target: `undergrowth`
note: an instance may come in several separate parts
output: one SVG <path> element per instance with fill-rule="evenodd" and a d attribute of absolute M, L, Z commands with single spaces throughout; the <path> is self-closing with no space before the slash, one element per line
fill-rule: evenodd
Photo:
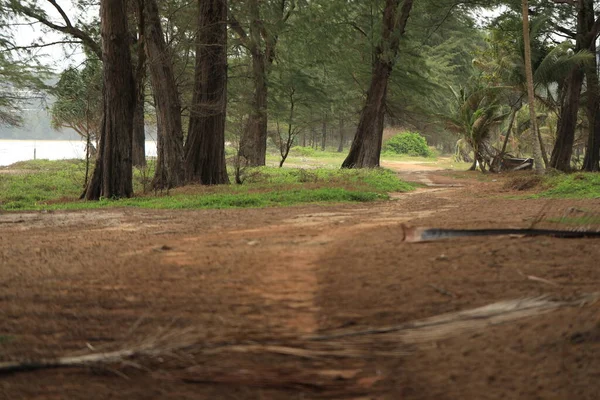
<path fill-rule="evenodd" d="M 246 171 L 243 185 L 228 185 L 206 186 L 194 185 L 172 190 L 168 193 L 144 194 L 153 165 L 143 170 L 137 169 L 134 175 L 134 189 L 136 196 L 129 199 L 114 200 L 106 199 L 94 202 L 86 202 L 77 200 L 83 189 L 85 165 L 82 161 L 67 160 L 57 161 L 39 160 L 14 164 L 9 168 L 15 172 L 0 174 L 0 210 L 85 209 L 111 207 L 131 207 L 181 209 L 263 207 L 269 206 L 329 202 L 365 202 L 388 198 L 387 193 L 412 190 L 413 186 L 398 179 L 392 171 L 381 169 L 357 170 L 272 168 L 268 167 L 252 168 Z"/>
<path fill-rule="evenodd" d="M 545 190 L 533 196 L 535 197 L 548 198 L 566 198 L 579 199 L 600 198 L 600 174 L 596 173 L 574 173 L 572 174 L 563 174 L 545 177 L 542 186 Z"/>

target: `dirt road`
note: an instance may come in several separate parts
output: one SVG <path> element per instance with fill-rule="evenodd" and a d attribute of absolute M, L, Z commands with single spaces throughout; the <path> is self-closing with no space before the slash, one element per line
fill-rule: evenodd
<path fill-rule="evenodd" d="M 403 243 L 400 224 L 445 227 L 526 227 L 541 215 L 560 215 L 570 208 L 599 209 L 598 200 L 560 201 L 508 199 L 502 176 L 493 181 L 438 171 L 434 167 L 391 165 L 407 179 L 429 185 L 412 193 L 394 195 L 394 201 L 351 205 L 322 205 L 261 209 L 185 211 L 127 209 L 72 212 L 0 214 L 0 361 L 79 354 L 147 346 L 161 351 L 103 367 L 57 369 L 0 375 L 0 399 L 304 399 L 308 398 L 451 399 L 596 399 L 600 390 L 600 305 L 587 304 L 430 341 L 414 346 L 369 334 L 357 342 L 299 346 L 298 338 L 318 334 L 392 326 L 449 312 L 464 310 L 503 300 L 545 295 L 560 300 L 600 290 L 600 243 L 594 239 L 567 240 L 539 237 L 460 238 L 455 240 L 416 244 Z"/>

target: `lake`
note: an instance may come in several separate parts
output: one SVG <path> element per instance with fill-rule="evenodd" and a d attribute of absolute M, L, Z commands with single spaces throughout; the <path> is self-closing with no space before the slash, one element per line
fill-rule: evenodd
<path fill-rule="evenodd" d="M 85 142 L 76 140 L 6 140 L 0 139 L 0 166 L 4 166 L 12 164 L 16 162 L 30 160 L 34 159 L 34 150 L 36 159 L 48 159 L 52 160 L 69 159 L 85 159 Z M 146 141 L 146 156 L 151 157 L 155 157 L 157 153 L 155 141 Z"/>

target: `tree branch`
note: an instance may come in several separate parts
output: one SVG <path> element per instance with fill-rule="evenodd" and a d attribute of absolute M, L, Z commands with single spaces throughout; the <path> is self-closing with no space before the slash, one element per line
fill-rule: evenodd
<path fill-rule="evenodd" d="M 81 41 L 69 40 L 65 40 L 61 41 L 57 41 L 48 43 L 34 44 L 23 46 L 15 46 L 7 47 L 1 50 L 0 51 L 1 52 L 7 52 L 17 50 L 25 50 L 30 49 L 47 47 L 60 44 L 83 44 L 83 42 Z"/>
<path fill-rule="evenodd" d="M 36 20 L 46 26 L 57 31 L 70 35 L 80 40 L 87 47 L 101 59 L 102 59 L 102 51 L 100 45 L 89 35 L 80 29 L 73 26 L 61 7 L 53 0 L 47 0 L 57 8 L 57 10 L 63 17 L 67 25 L 65 26 L 59 25 L 52 22 L 42 15 L 37 13 L 33 9 L 24 6 L 19 3 L 15 3 L 14 8 L 17 11 L 27 16 Z"/>
<path fill-rule="evenodd" d="M 230 15 L 229 24 L 230 28 L 235 32 L 236 32 L 243 44 L 246 45 L 248 44 L 248 36 L 247 34 L 241 25 L 233 15 Z"/>

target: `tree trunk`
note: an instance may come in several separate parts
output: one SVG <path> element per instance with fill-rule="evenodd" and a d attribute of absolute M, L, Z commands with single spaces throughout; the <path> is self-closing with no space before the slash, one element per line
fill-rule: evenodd
<path fill-rule="evenodd" d="M 339 131 L 340 139 L 337 151 L 338 152 L 340 153 L 343 152 L 344 144 L 344 120 L 345 119 L 341 118 L 339 120 Z"/>
<path fill-rule="evenodd" d="M 522 0 L 522 20 L 523 30 L 524 48 L 525 68 L 527 84 L 528 100 L 531 130 L 533 134 L 533 155 L 536 173 L 543 173 L 545 166 L 541 155 L 540 138 L 537 126 L 537 122 L 535 110 L 535 97 L 531 59 L 531 45 L 529 31 L 529 21 L 528 0 Z"/>
<path fill-rule="evenodd" d="M 146 60 L 144 47 L 145 29 L 145 20 L 143 11 L 144 5 L 144 0 L 138 0 L 131 6 L 135 7 L 135 15 L 137 19 L 137 32 L 138 38 L 136 44 L 136 60 L 135 71 L 136 105 L 134 113 L 133 128 L 132 158 L 134 166 L 141 167 L 146 166 L 145 147 L 145 124 L 144 120 L 145 110 L 145 94 Z"/>
<path fill-rule="evenodd" d="M 594 23 L 593 0 L 586 0 L 586 7 L 592 12 L 587 12 L 585 17 L 587 31 L 592 32 L 593 38 L 590 43 L 588 48 L 594 56 L 590 63 L 585 65 L 585 71 L 587 87 L 587 100 L 588 136 L 588 141 L 583 164 L 583 170 L 592 172 L 596 172 L 600 170 L 600 86 L 598 78 L 598 68 L 596 55 L 597 51 L 595 36 L 593 32 Z"/>
<path fill-rule="evenodd" d="M 176 86 L 171 59 L 165 42 L 156 0 L 146 0 L 144 5 L 146 29 L 145 45 L 150 73 L 150 77 L 156 102 L 157 119 L 161 121 L 157 133 L 158 140 L 157 147 L 157 158 L 155 175 L 152 186 L 156 189 L 167 189 L 182 185 L 184 181 L 184 156 L 180 101 Z"/>
<path fill-rule="evenodd" d="M 588 85 L 587 115 L 589 127 L 588 140 L 583 166 L 583 170 L 593 172 L 600 171 L 600 86 L 598 82 L 596 57 L 587 69 L 586 74 Z"/>
<path fill-rule="evenodd" d="M 580 100 L 581 90 L 584 78 L 584 70 L 579 66 L 575 66 L 565 81 L 565 94 L 563 97 L 562 106 L 557 127 L 557 138 L 552 153 L 550 164 L 551 167 L 565 172 L 571 170 L 571 159 Z M 596 34 L 593 32 L 594 22 L 593 23 L 594 15 L 593 0 L 578 0 L 577 34 L 576 41 L 575 52 L 585 49 L 592 49 Z"/>
<path fill-rule="evenodd" d="M 146 165 L 145 148 L 145 142 L 144 101 L 144 91 L 142 86 L 141 93 L 136 89 L 137 94 L 136 99 L 136 106 L 134 112 L 132 146 L 132 162 L 135 167 L 142 167 Z M 138 84 L 136 79 L 136 86 Z"/>
<path fill-rule="evenodd" d="M 357 130 L 349 154 L 342 164 L 342 168 L 371 168 L 379 166 L 384 124 L 385 104 L 389 77 L 392 71 L 398 51 L 400 38 L 404 33 L 407 21 L 413 4 L 413 0 L 404 0 L 400 11 L 399 6 L 400 0 L 386 0 L 383 15 L 383 29 L 381 41 L 375 50 L 374 64 L 370 86 L 368 90 L 366 104 L 362 110 Z"/>
<path fill-rule="evenodd" d="M 226 166 L 224 149 L 225 141 L 226 96 L 227 84 L 227 0 L 199 0 L 198 34 L 196 41 L 196 53 L 195 84 L 191 110 L 188 134 L 185 151 L 186 160 L 186 181 L 191 182 L 197 182 L 207 185 L 229 183 Z"/>
<path fill-rule="evenodd" d="M 322 122 L 322 131 L 321 146 L 321 150 L 324 151 L 326 150 L 327 132 L 327 122 L 325 118 Z M 323 117 L 326 118 L 326 115 Z"/>
<path fill-rule="evenodd" d="M 571 170 L 571 158 L 574 139 L 574 135 L 577 122 L 577 116 L 579 108 L 580 93 L 584 75 L 578 66 L 567 76 L 565 87 L 566 92 L 559 117 L 557 131 L 557 135 L 551 157 L 550 164 L 551 167 L 566 172 Z"/>
<path fill-rule="evenodd" d="M 131 197 L 133 193 L 132 178 L 132 141 L 133 119 L 135 104 L 135 88 L 132 71 L 132 65 L 129 44 L 129 33 L 125 1 L 117 0 L 102 0 L 100 8 L 103 63 L 103 115 L 101 124 L 99 153 L 96 163 L 94 172 L 84 195 L 86 200 L 97 200 L 102 197 L 109 198 Z"/>
<path fill-rule="evenodd" d="M 251 50 L 252 54 L 252 70 L 254 89 L 253 98 L 251 104 L 251 113 L 248 118 L 247 124 L 243 132 L 240 144 L 239 156 L 243 157 L 246 159 L 249 166 L 261 166 L 265 165 L 266 158 L 267 136 L 267 116 L 268 96 L 266 62 L 264 53 L 256 46 Z"/>

